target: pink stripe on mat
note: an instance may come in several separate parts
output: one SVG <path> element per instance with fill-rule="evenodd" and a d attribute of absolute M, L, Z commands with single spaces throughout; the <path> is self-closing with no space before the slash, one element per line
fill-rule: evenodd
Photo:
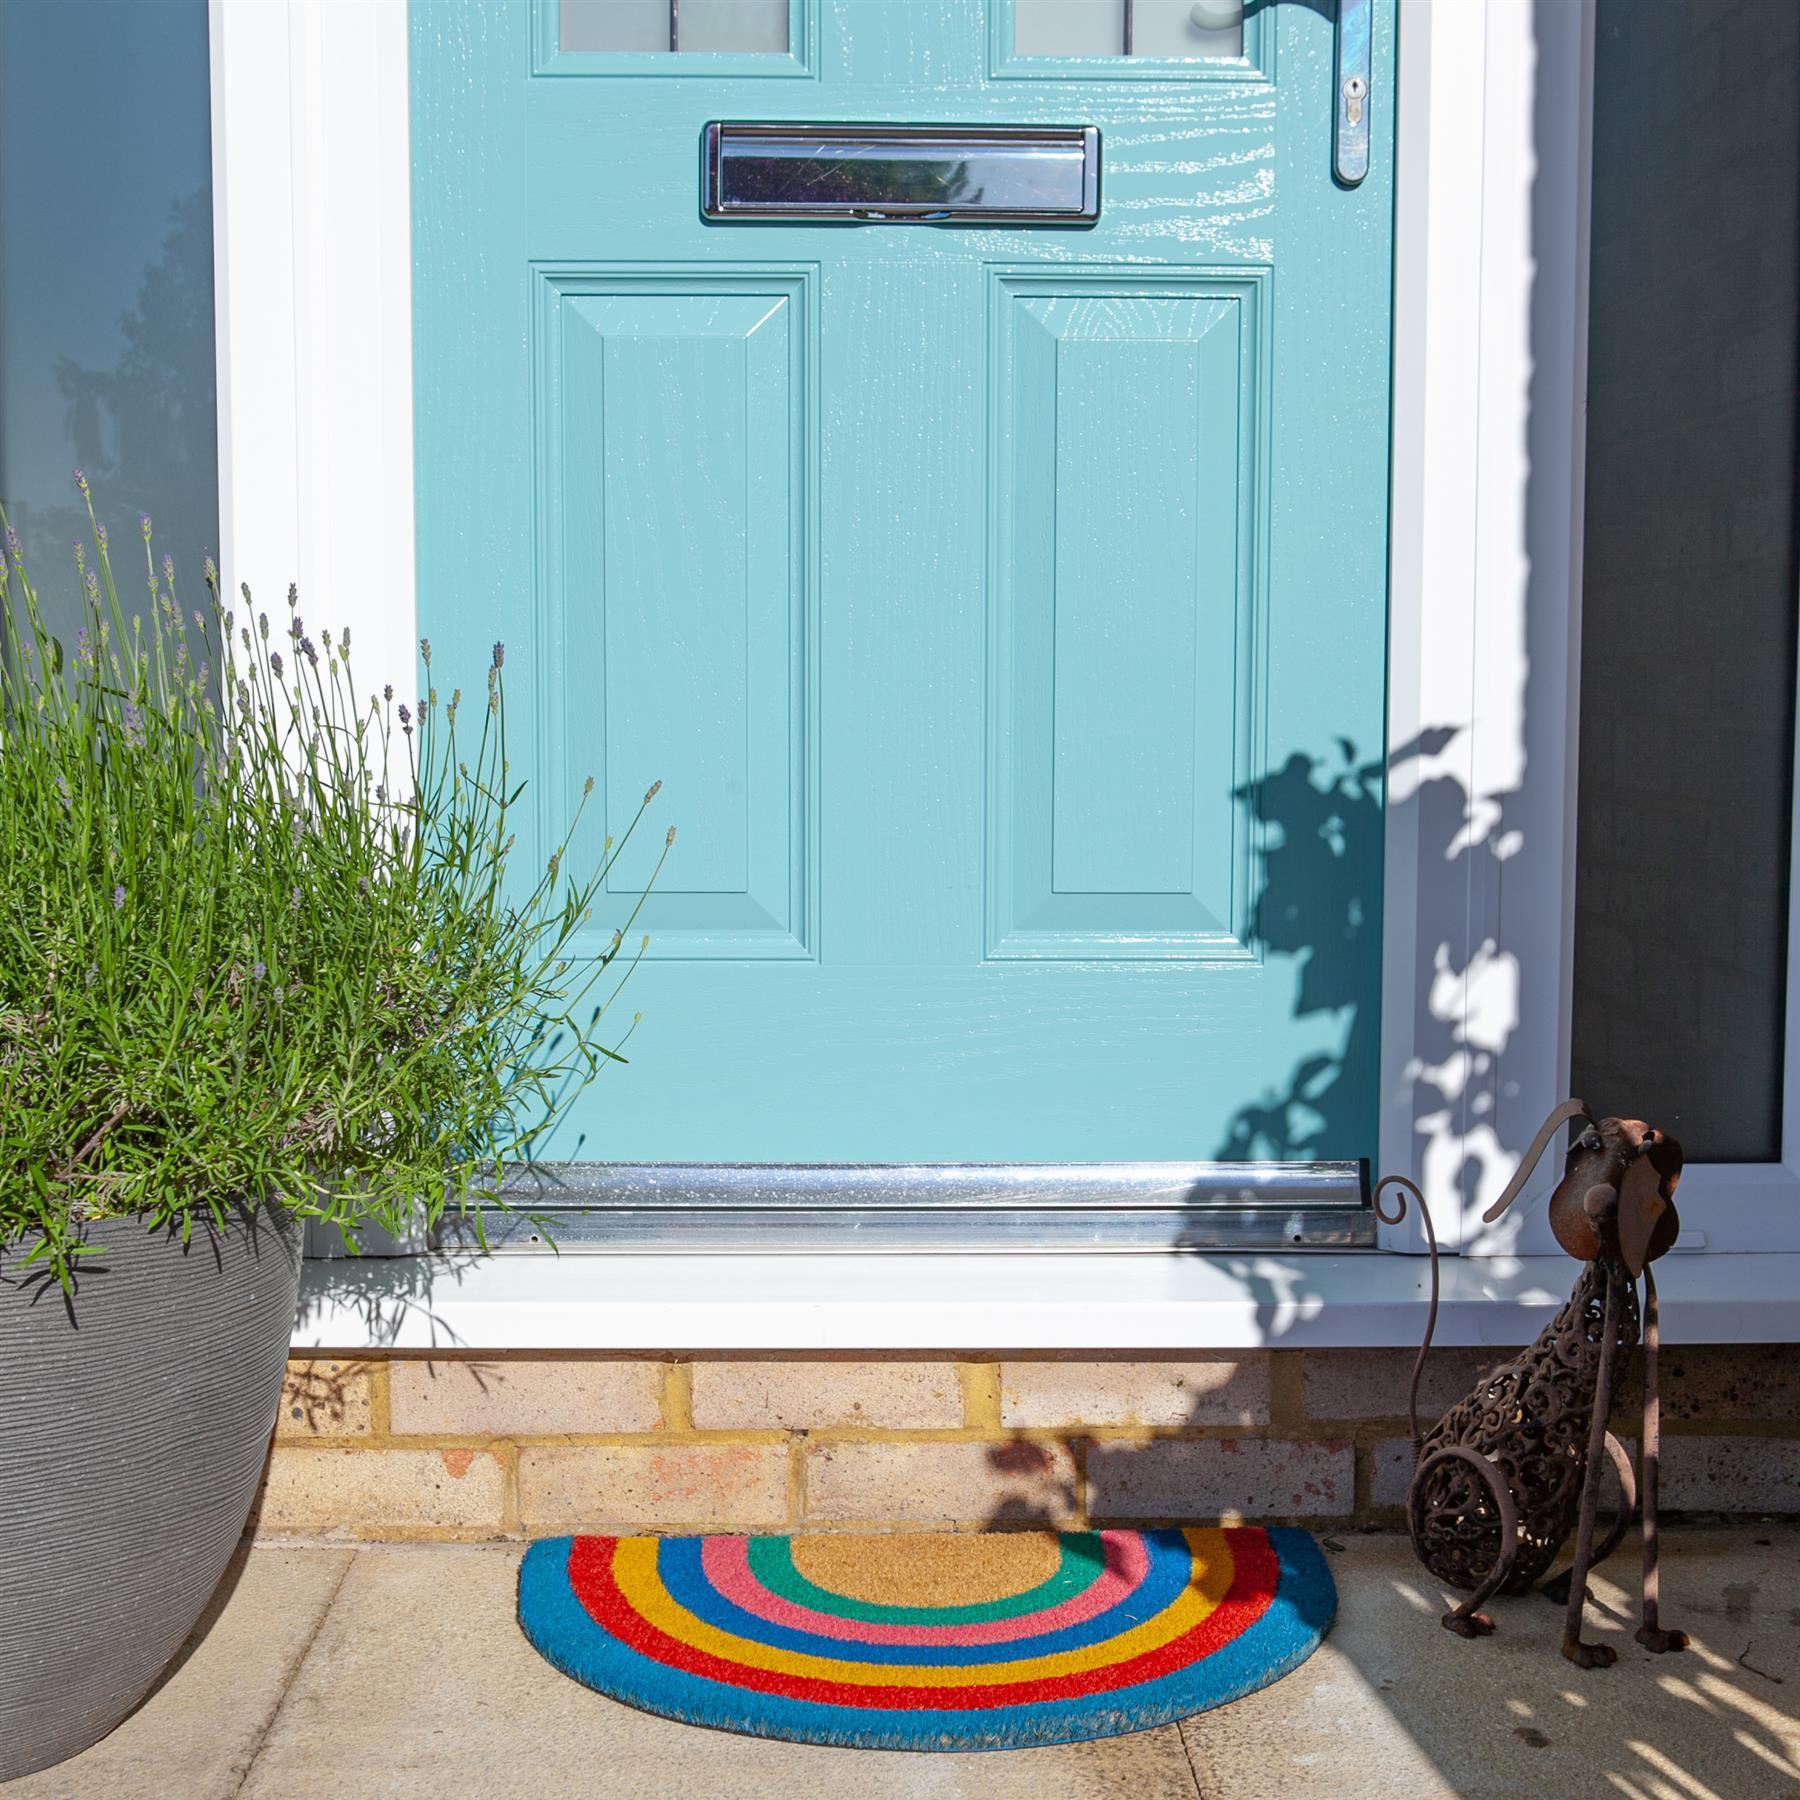
<path fill-rule="evenodd" d="M 1149 1567 L 1148 1552 L 1140 1534 L 1134 1531 L 1103 1531 L 1104 1570 L 1085 1591 L 1047 1611 L 996 1620 L 950 1625 L 905 1625 L 844 1618 L 801 1606 L 765 1588 L 749 1569 L 748 1538 L 711 1536 L 702 1545 L 702 1567 L 715 1590 L 741 1609 L 768 1622 L 844 1641 L 925 1647 L 943 1645 L 971 1646 L 1015 1641 L 1086 1622 L 1123 1601 L 1143 1583 Z"/>

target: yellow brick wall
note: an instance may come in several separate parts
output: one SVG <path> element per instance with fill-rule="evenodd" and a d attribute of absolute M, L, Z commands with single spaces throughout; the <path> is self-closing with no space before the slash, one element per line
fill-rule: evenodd
<path fill-rule="evenodd" d="M 1143 1361 L 1132 1358 L 506 1355 L 295 1360 L 290 1366 L 256 1523 L 263 1537 L 453 1540 L 516 1539 L 568 1531 L 970 1529 L 996 1523 L 1080 1526 L 1239 1517 L 1342 1526 L 1397 1522 L 1411 1461 L 1404 1420 L 1411 1352 L 1277 1350 Z M 1800 1511 L 1800 1349 L 1776 1346 L 1679 1350 L 1665 1356 L 1665 1502 L 1673 1511 Z M 1468 1389 L 1491 1353 L 1434 1352 L 1420 1395 L 1427 1422 Z M 1629 1431 L 1629 1391 L 1614 1428 Z"/>

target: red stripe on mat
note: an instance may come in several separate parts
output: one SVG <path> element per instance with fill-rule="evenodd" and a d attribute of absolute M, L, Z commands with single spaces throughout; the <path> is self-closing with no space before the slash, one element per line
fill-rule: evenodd
<path fill-rule="evenodd" d="M 869 1709 L 977 1711 L 993 1707 L 1074 1699 L 1150 1681 L 1196 1662 L 1222 1648 L 1256 1623 L 1271 1606 L 1280 1577 L 1279 1559 L 1266 1533 L 1255 1527 L 1226 1528 L 1236 1565 L 1232 1585 L 1216 1609 L 1194 1629 L 1151 1652 L 1102 1668 L 1038 1680 L 951 1688 L 865 1685 L 792 1675 L 735 1663 L 676 1640 L 638 1614 L 615 1585 L 611 1569 L 616 1537 L 576 1537 L 569 1553 L 569 1580 L 582 1606 L 599 1626 L 653 1661 L 727 1685 L 804 1701 Z"/>

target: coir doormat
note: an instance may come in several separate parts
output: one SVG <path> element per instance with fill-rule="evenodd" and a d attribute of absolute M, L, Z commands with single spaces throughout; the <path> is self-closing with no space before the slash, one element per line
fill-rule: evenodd
<path fill-rule="evenodd" d="M 1132 1732 L 1215 1707 L 1277 1680 L 1313 1652 L 1335 1615 L 1335 1586 L 1318 1545 L 1304 1530 L 1251 1528 L 865 1535 L 556 1538 L 532 1544 L 521 1569 L 519 1604 L 522 1629 L 549 1662 L 582 1683 L 652 1714 L 753 1735 L 808 1743 L 921 1750 L 985 1750 L 1060 1743 Z"/>

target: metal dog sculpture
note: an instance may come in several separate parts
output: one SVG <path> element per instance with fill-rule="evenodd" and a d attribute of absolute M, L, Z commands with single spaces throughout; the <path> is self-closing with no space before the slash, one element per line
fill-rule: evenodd
<path fill-rule="evenodd" d="M 1416 1411 L 1418 1382 L 1434 1332 L 1438 1306 L 1438 1248 L 1420 1190 L 1403 1176 L 1378 1183 L 1375 1210 L 1390 1225 L 1404 1217 L 1407 1196 L 1419 1207 L 1431 1254 L 1431 1305 L 1408 1400 L 1416 1467 L 1408 1492 L 1408 1525 L 1416 1553 L 1433 1574 L 1454 1588 L 1474 1590 L 1441 1623 L 1464 1638 L 1491 1633 L 1494 1622 L 1478 1608 L 1495 1592 L 1525 1592 L 1544 1575 L 1573 1528 L 1575 1547 L 1572 1568 L 1542 1591 L 1566 1608 L 1563 1654 L 1584 1669 L 1611 1665 L 1617 1653 L 1607 1645 L 1582 1641 L 1588 1572 L 1615 1549 L 1631 1523 L 1637 1497 L 1630 1458 L 1607 1427 L 1622 1365 L 1639 1334 L 1638 1277 L 1644 1281 L 1642 1324 L 1644 1355 L 1642 1622 L 1636 1640 L 1654 1653 L 1686 1649 L 1687 1634 L 1660 1626 L 1657 1499 L 1660 1431 L 1657 1290 L 1651 1264 L 1673 1245 L 1680 1229 L 1673 1199 L 1683 1163 L 1678 1142 L 1639 1120 L 1596 1119 L 1584 1102 L 1570 1099 L 1547 1118 L 1506 1189 L 1482 1217 L 1491 1224 L 1514 1202 L 1557 1132 L 1570 1121 L 1582 1121 L 1548 1210 L 1558 1245 L 1584 1265 L 1569 1301 L 1531 1346 L 1487 1377 L 1422 1437 Z M 1594 1541 L 1603 1450 L 1611 1455 L 1623 1489 L 1619 1513 L 1597 1550 Z M 1383 1190 L 1404 1191 L 1392 1213 L 1382 1210 Z"/>

